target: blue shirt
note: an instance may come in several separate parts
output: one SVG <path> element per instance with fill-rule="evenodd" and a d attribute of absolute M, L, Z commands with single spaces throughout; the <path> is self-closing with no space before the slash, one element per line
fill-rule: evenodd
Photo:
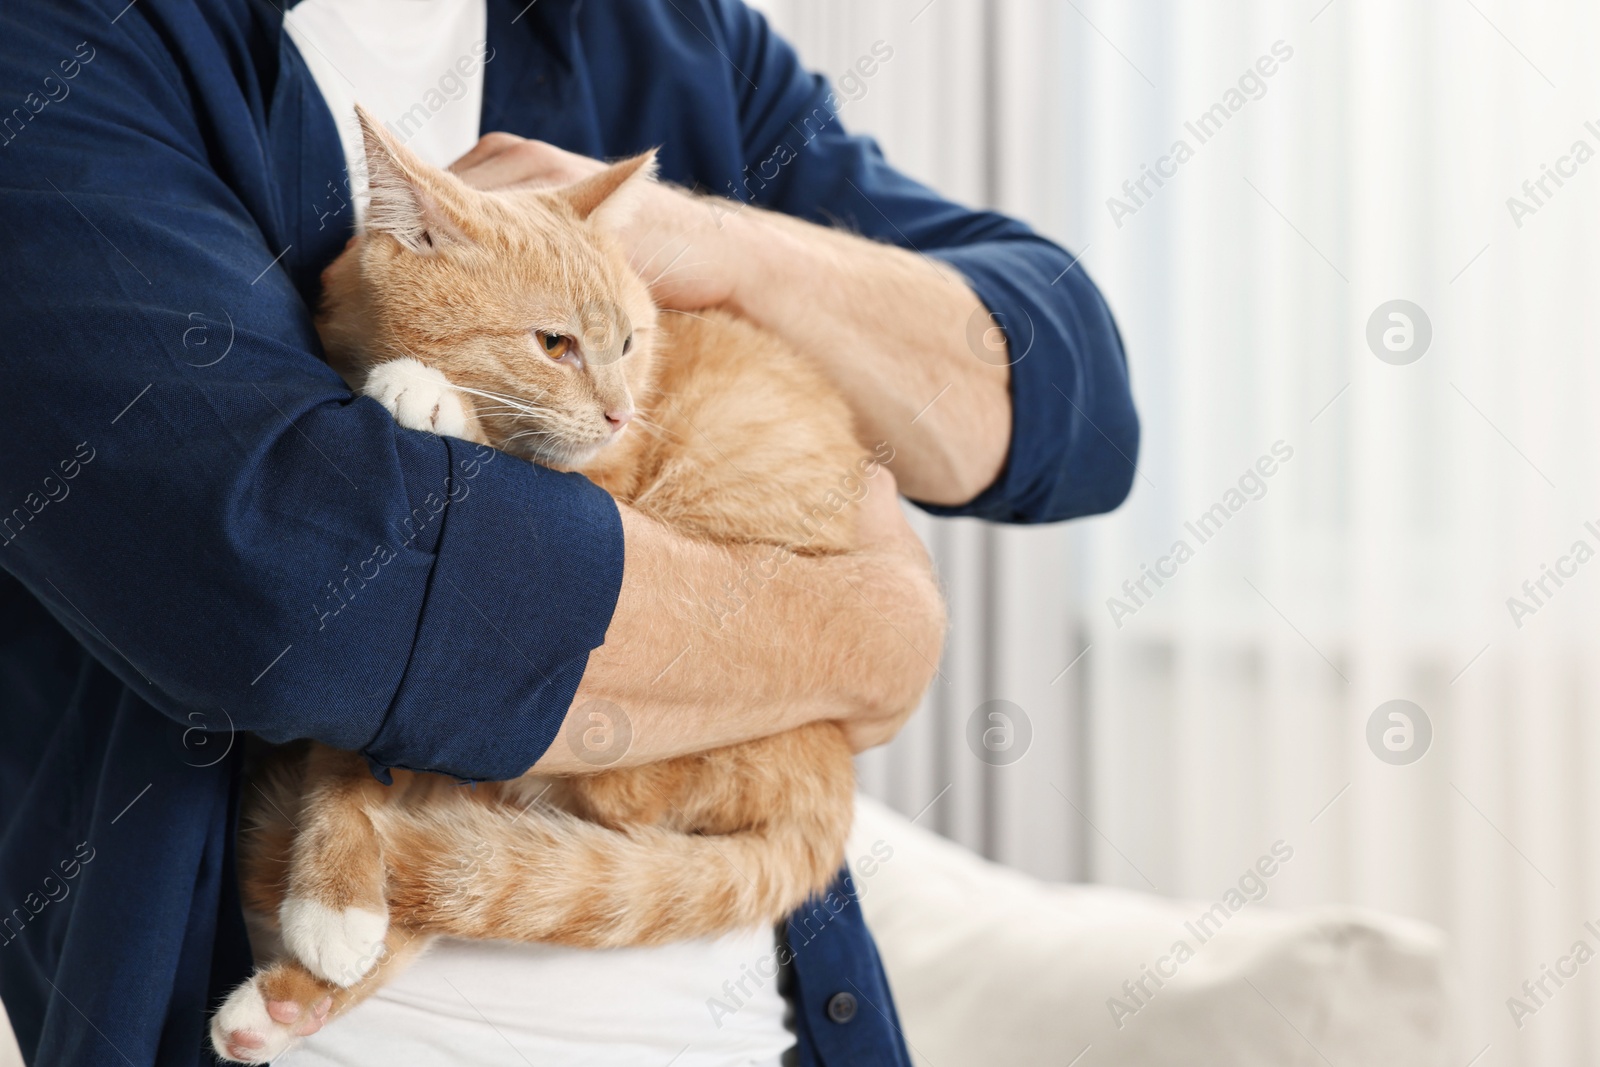
<path fill-rule="evenodd" d="M 520 775 L 550 744 L 614 608 L 624 554 L 615 504 L 588 481 L 398 427 L 376 402 L 354 398 L 322 359 L 311 319 L 320 271 L 340 250 L 353 224 L 337 130 L 274 5 L 262 0 L 69 0 L 7 7 L 0 20 L 0 342 L 6 348 L 0 415 L 0 992 L 31 1063 L 205 1063 L 207 1010 L 250 969 L 231 865 L 243 733 L 278 742 L 305 736 L 364 753 L 375 763 L 492 780 Z M 1012 522 L 1053 521 L 1116 507 L 1129 489 L 1138 435 L 1120 342 L 1104 302 L 1070 255 L 1013 220 L 952 204 L 887 166 L 872 141 L 845 133 L 827 87 L 738 0 L 490 0 L 483 130 L 506 130 L 598 157 L 619 157 L 659 144 L 663 177 L 919 250 L 959 271 L 1010 332 L 1015 419 L 1010 455 L 998 482 L 965 507 L 929 509 Z M 802 1062 L 835 1066 L 907 1063 L 885 978 L 847 886 L 791 923 Z"/>

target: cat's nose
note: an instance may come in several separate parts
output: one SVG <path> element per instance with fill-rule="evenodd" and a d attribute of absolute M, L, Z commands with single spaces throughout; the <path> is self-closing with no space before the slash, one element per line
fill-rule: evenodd
<path fill-rule="evenodd" d="M 632 409 L 606 411 L 605 417 L 613 433 L 621 431 L 633 417 L 634 413 Z"/>

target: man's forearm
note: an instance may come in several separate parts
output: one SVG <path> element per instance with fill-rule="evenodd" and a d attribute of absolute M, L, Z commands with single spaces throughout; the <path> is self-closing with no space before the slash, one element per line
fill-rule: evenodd
<path fill-rule="evenodd" d="M 774 568 L 770 547 L 718 546 L 694 541 L 624 506 L 625 566 L 623 584 L 604 646 L 594 651 L 561 735 L 532 769 L 537 773 L 583 773 L 649 762 L 761 737 L 820 719 L 840 719 L 858 750 L 887 741 L 916 705 L 938 660 L 944 625 L 943 605 L 924 560 L 903 545 L 874 545 L 858 555 L 822 557 L 792 556 Z M 893 496 L 892 478 L 880 473 L 872 492 Z M 739 590 L 740 602 L 729 600 L 729 588 Z"/>
<path fill-rule="evenodd" d="M 904 493 L 926 503 L 956 505 L 968 502 L 996 479 L 1006 459 L 1011 431 L 1008 358 L 1004 335 L 989 325 L 987 310 L 955 270 L 930 258 L 781 215 L 747 207 L 724 218 L 718 252 L 733 282 L 730 302 L 747 317 L 774 331 L 825 368 L 851 404 L 863 439 L 889 442 L 895 449 L 894 471 Z"/>

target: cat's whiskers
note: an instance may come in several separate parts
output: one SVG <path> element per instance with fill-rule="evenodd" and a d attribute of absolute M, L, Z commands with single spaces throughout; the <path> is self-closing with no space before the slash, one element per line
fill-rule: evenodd
<path fill-rule="evenodd" d="M 680 261 L 681 257 L 669 263 L 656 277 L 664 277 L 691 267 L 705 266 L 710 260 L 692 260 Z"/>
<path fill-rule="evenodd" d="M 496 401 L 508 408 L 527 415 L 546 415 L 557 414 L 556 409 L 539 404 L 538 400 L 549 391 L 542 389 L 537 397 L 530 399 L 490 390 L 472 388 L 447 379 L 450 388 L 455 391 Z M 402 345 L 401 348 L 409 358 L 419 363 L 424 363 Z M 422 381 L 422 377 L 418 376 L 414 380 Z"/>
<path fill-rule="evenodd" d="M 694 261 L 688 263 L 678 264 L 670 267 L 655 277 L 652 284 L 658 285 L 664 280 L 680 274 L 686 270 L 707 265 L 707 261 Z"/>
<path fill-rule="evenodd" d="M 671 236 L 660 242 L 647 260 L 638 268 L 637 273 L 641 276 L 645 275 L 649 267 L 662 252 L 673 244 Z M 659 219 L 654 221 L 641 239 L 642 243 L 655 235 L 660 226 Z"/>
<path fill-rule="evenodd" d="M 458 390 L 508 402 L 522 404 L 535 404 L 547 393 L 549 389 L 542 389 L 538 396 L 530 399 L 524 396 L 496 392 L 491 390 L 476 390 L 452 382 L 452 386 Z"/>
<path fill-rule="evenodd" d="M 456 391 L 497 401 L 509 408 L 530 415 L 546 415 L 555 412 L 552 408 L 519 398 L 484 390 L 476 389 L 452 383 L 452 386 Z"/>
<path fill-rule="evenodd" d="M 527 437 L 542 436 L 554 437 L 558 435 L 555 431 L 543 430 L 525 430 L 509 436 L 505 439 L 504 443 L 509 444 L 514 441 Z"/>
<path fill-rule="evenodd" d="M 480 416 L 504 416 L 520 418 L 533 418 L 536 414 L 543 416 L 545 412 L 532 412 L 520 406 L 513 406 L 505 404 L 497 404 L 495 405 L 483 405 L 475 408 L 476 413 Z"/>
<path fill-rule="evenodd" d="M 504 416 L 513 425 L 530 425 L 545 432 L 554 432 L 551 428 L 551 420 L 542 419 L 524 413 Z"/>

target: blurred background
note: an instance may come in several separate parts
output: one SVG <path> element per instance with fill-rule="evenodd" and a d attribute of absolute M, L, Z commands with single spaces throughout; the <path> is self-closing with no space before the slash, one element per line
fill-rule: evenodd
<path fill-rule="evenodd" d="M 1037 876 L 1211 900 L 1280 838 L 1296 851 L 1270 885 L 1268 906 L 1352 903 L 1425 920 L 1449 932 L 1455 988 L 1454 1063 L 1483 1066 L 1581 1063 L 1600 1040 L 1600 975 L 1581 970 L 1519 1028 L 1506 1002 L 1572 948 L 1600 918 L 1600 673 L 1595 666 L 1600 570 L 1600 476 L 1593 431 L 1600 371 L 1593 356 L 1600 194 L 1600 98 L 1592 53 L 1600 12 L 1592 5 L 1487 0 L 1182 3 L 1153 0 L 767 0 L 759 6 L 838 89 L 845 126 L 875 136 L 898 166 L 956 198 L 1014 213 L 1074 251 L 1107 295 L 1124 333 L 1145 434 L 1131 499 L 1116 514 L 1053 528 L 1017 530 L 918 518 L 945 579 L 955 622 L 941 676 L 919 716 L 892 746 L 862 759 L 863 788 L 952 839 Z"/>

